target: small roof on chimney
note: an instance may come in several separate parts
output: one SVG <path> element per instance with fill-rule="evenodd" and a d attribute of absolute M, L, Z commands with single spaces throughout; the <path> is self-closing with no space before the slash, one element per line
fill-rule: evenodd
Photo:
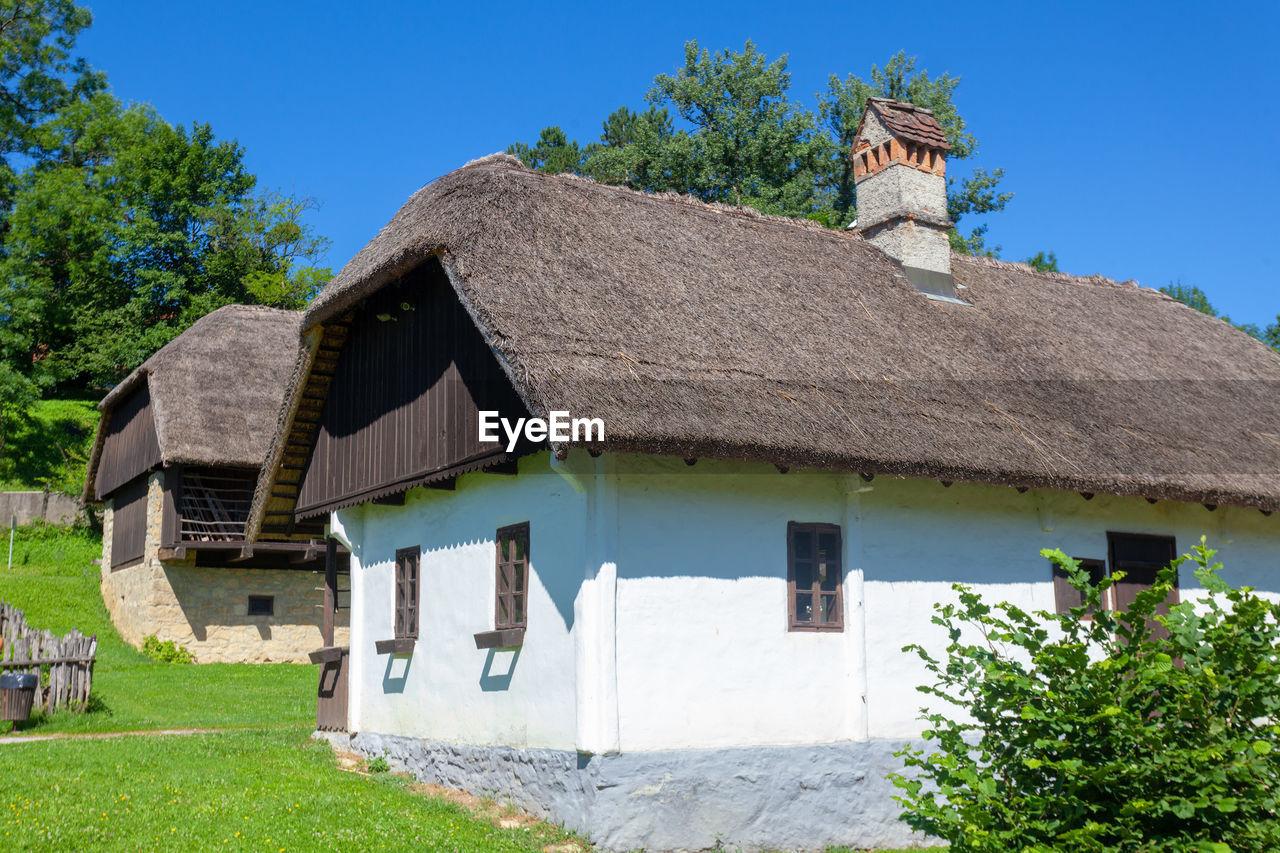
<path fill-rule="evenodd" d="M 873 97 L 868 99 L 864 113 L 874 111 L 877 117 L 889 132 L 901 139 L 941 150 L 949 150 L 949 145 L 944 132 L 931 110 L 891 99 Z"/>

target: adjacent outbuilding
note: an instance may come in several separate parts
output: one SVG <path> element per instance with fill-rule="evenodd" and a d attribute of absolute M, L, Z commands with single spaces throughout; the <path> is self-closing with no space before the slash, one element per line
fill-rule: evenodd
<path fill-rule="evenodd" d="M 183 645 L 201 662 L 305 661 L 322 640 L 325 555 L 322 520 L 305 522 L 251 544 L 246 537 L 246 524 L 254 489 L 294 367 L 301 313 L 235 304 L 211 312 L 157 352 L 121 382 L 100 402 L 101 418 L 88 471 L 83 500 L 103 504 L 102 593 L 120 635 L 137 646 L 149 635 Z M 335 555 L 345 572 L 345 553 Z"/>

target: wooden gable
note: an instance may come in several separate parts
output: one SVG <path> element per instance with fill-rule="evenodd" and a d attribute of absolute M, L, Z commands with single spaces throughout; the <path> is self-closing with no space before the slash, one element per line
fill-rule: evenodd
<path fill-rule="evenodd" d="M 148 386 L 145 381 L 109 412 L 106 435 L 104 437 L 95 480 L 96 498 L 101 500 L 135 478 L 160 464 L 162 460 L 154 420 Z"/>
<path fill-rule="evenodd" d="M 478 437 L 478 411 L 495 410 L 508 418 L 527 417 L 527 411 L 476 326 L 460 303 L 439 262 L 433 258 L 398 282 L 381 289 L 354 312 L 322 408 L 319 425 L 298 493 L 295 515 L 300 518 L 405 491 L 411 487 L 445 481 L 459 473 L 505 462 L 508 458 L 502 443 L 481 443 Z"/>

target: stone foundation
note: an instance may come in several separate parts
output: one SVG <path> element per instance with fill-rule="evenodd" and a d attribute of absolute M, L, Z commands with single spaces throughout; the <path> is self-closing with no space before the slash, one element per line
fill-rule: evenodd
<path fill-rule="evenodd" d="M 139 647 L 146 636 L 154 634 L 162 641 L 171 640 L 189 650 L 199 662 L 308 662 L 308 653 L 322 646 L 323 575 L 312 571 L 253 568 L 252 560 L 237 568 L 204 568 L 195 566 L 193 556 L 181 561 L 160 561 L 158 557 L 163 496 L 161 475 L 156 473 L 149 484 L 145 556 L 141 562 L 112 571 L 110 564 L 113 512 L 110 500 L 105 510 L 101 585 L 104 602 L 120 635 L 128 642 Z M 248 616 L 248 595 L 274 596 L 274 613 L 269 616 Z M 348 644 L 347 611 L 339 611 L 334 641 L 339 645 Z"/>
<path fill-rule="evenodd" d="M 487 796 L 580 833 L 605 850 L 694 851 L 722 848 L 747 850 L 819 850 L 838 845 L 872 848 L 919 846 L 929 842 L 899 822 L 893 787 L 884 777 L 902 765 L 893 754 L 903 743 L 885 740 L 805 746 L 660 751 L 597 755 L 558 750 L 520 750 L 502 746 L 476 747 L 364 732 L 349 736 L 328 736 L 329 741 L 370 757 L 384 755 L 393 769 L 410 772 L 418 779 Z"/>

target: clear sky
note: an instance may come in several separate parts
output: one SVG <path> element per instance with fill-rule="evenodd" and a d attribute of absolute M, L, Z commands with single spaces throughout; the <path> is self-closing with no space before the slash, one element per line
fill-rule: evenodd
<path fill-rule="evenodd" d="M 239 140 L 263 186 L 314 197 L 323 205 L 310 222 L 334 243 L 326 262 L 337 270 L 379 230 L 413 191 L 453 168 L 518 140 L 533 141 L 543 125 L 559 124 L 582 143 L 597 137 L 602 118 L 619 105 L 639 106 L 654 74 L 675 71 L 688 38 L 714 49 L 739 49 L 750 38 L 770 57 L 789 53 L 794 96 L 812 108 L 830 73 L 861 75 L 903 48 L 932 73 L 948 71 L 963 78 L 955 102 L 981 146 L 973 164 L 1006 168 L 1005 188 L 1017 193 L 1005 212 L 990 218 L 989 240 L 1010 260 L 1053 249 L 1066 272 L 1103 274 L 1156 287 L 1176 280 L 1201 286 L 1234 321 L 1271 322 L 1280 310 L 1276 208 L 1280 193 L 1280 104 L 1274 81 L 1280 33 L 1280 2 L 880 3 L 739 2 L 731 4 L 382 3 L 96 0 L 94 27 L 80 38 L 80 52 L 107 73 L 117 97 L 151 104 L 171 123 L 208 121 L 219 136 Z"/>

